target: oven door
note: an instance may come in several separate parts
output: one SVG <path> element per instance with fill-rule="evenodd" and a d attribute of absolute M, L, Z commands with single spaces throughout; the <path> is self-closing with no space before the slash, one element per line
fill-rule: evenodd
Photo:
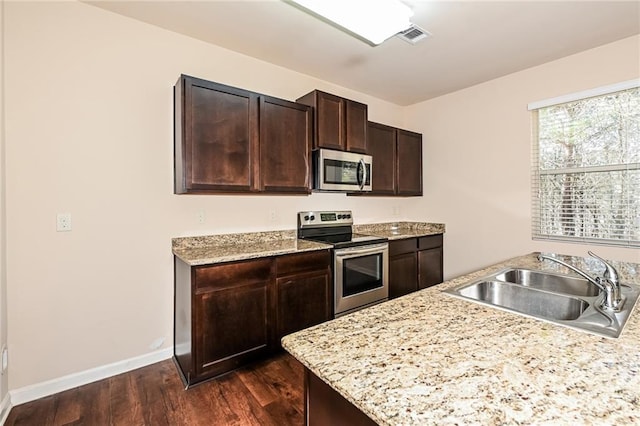
<path fill-rule="evenodd" d="M 334 312 L 337 317 L 372 304 L 379 303 L 388 299 L 388 243 L 377 244 L 339 249 L 334 250 Z"/>
<path fill-rule="evenodd" d="M 339 151 L 321 149 L 314 152 L 315 159 L 314 164 L 315 169 L 314 182 L 314 190 L 325 191 L 339 191 L 356 192 L 371 191 L 372 157 L 368 155 L 351 153 Z"/>

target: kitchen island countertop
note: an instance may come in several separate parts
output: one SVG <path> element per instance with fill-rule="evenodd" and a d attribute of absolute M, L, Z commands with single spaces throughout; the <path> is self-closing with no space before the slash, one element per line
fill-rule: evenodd
<path fill-rule="evenodd" d="M 640 314 L 636 305 L 619 339 L 609 339 L 458 299 L 442 293 L 444 289 L 460 285 L 508 267 L 521 267 L 567 273 L 566 268 L 549 261 L 540 262 L 533 253 L 512 259 L 443 283 L 284 337 L 282 346 L 312 372 L 360 410 L 381 425 L 474 424 L 640 424 Z M 640 264 L 612 262 L 618 269 L 622 282 L 640 285 Z M 602 265 L 595 260 L 568 256 L 558 257 L 586 271 L 601 273 Z"/>

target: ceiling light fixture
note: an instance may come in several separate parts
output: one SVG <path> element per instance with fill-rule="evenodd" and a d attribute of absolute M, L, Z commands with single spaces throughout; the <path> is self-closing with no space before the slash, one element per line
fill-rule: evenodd
<path fill-rule="evenodd" d="M 409 28 L 411 24 L 409 19 L 413 14 L 412 10 L 406 5 L 398 0 L 288 0 L 301 6 L 314 14 L 324 18 L 375 45 L 379 44 L 398 33 Z"/>

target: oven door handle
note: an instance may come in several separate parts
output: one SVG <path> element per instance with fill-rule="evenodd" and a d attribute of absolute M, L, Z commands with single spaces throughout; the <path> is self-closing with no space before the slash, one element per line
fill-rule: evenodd
<path fill-rule="evenodd" d="M 381 253 L 388 249 L 388 243 L 383 243 L 371 246 L 353 247 L 335 250 L 336 257 L 345 257 L 347 256 L 351 257 L 364 255 Z"/>

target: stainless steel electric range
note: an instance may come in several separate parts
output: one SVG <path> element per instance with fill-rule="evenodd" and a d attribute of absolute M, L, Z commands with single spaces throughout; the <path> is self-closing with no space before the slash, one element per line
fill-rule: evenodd
<path fill-rule="evenodd" d="M 297 213 L 298 228 L 298 238 L 311 240 L 333 245 L 334 316 L 338 317 L 366 307 L 388 300 L 388 243 L 386 238 L 353 233 L 352 229 L 353 219 L 351 211 L 309 211 Z"/>

